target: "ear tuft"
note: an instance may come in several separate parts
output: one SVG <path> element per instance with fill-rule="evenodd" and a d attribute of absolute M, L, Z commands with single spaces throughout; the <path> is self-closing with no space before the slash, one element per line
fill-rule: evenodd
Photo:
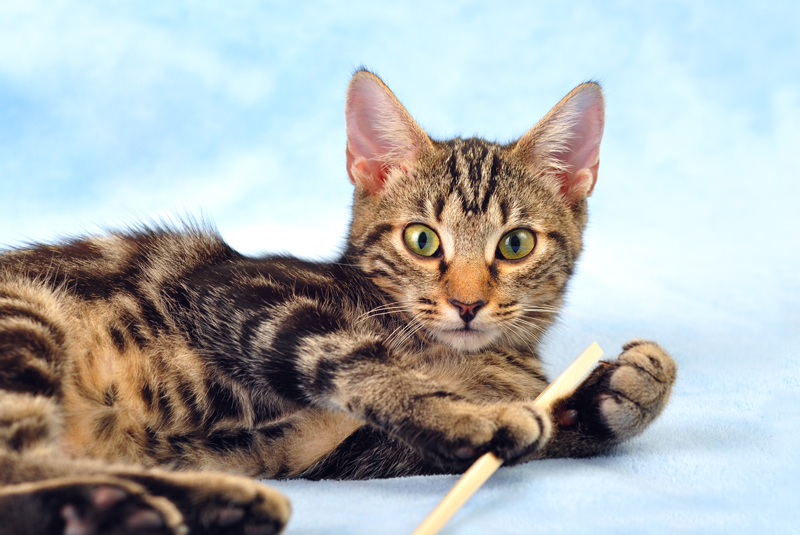
<path fill-rule="evenodd" d="M 514 150 L 534 169 L 536 175 L 553 177 L 562 199 L 569 204 L 574 204 L 586 198 L 591 194 L 597 179 L 599 164 L 599 150 L 604 127 L 604 97 L 599 84 L 589 82 L 577 87 L 565 97 L 533 128 L 520 138 Z"/>
<path fill-rule="evenodd" d="M 355 73 L 348 86 L 345 109 L 347 132 L 347 168 L 351 182 L 357 186 L 363 188 L 372 196 L 382 192 L 393 170 L 406 171 L 415 164 L 420 152 L 431 145 L 431 141 L 422 129 L 412 118 L 385 84 L 376 75 L 364 70 Z"/>

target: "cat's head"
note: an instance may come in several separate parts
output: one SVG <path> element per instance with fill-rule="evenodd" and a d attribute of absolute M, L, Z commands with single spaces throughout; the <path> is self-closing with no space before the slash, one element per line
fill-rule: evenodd
<path fill-rule="evenodd" d="M 411 331 L 417 326 L 438 341 L 459 350 L 474 351 L 499 341 L 522 347 L 540 335 L 554 317 L 582 245 L 581 236 L 586 223 L 586 200 L 595 185 L 599 162 L 599 148 L 604 122 L 604 103 L 601 88 L 592 82 L 580 85 L 559 102 L 538 124 L 512 144 L 503 145 L 474 138 L 435 142 L 418 125 L 382 81 L 367 71 L 357 71 L 349 85 L 346 104 L 348 174 L 355 187 L 354 205 L 347 256 L 396 302 L 395 312 L 402 311 L 409 319 Z"/>

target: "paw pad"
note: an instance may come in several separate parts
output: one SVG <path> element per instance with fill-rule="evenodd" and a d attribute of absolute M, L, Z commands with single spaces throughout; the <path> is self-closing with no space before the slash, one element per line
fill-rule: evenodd
<path fill-rule="evenodd" d="M 674 361 L 658 344 L 641 340 L 634 340 L 623 346 L 623 352 L 617 361 L 610 364 L 604 374 L 607 390 L 598 397 L 600 411 L 606 423 L 618 439 L 626 439 L 641 433 L 651 421 L 657 417 L 663 409 L 669 397 L 676 376 L 677 366 Z"/>

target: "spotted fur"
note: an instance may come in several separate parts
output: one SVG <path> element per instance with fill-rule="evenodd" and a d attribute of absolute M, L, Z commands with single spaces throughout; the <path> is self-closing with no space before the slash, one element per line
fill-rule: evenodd
<path fill-rule="evenodd" d="M 515 463 L 542 457 L 595 455 L 642 431 L 665 406 L 675 374 L 675 363 L 654 343 L 634 341 L 617 360 L 602 365 L 571 398 L 561 400 L 552 414 L 531 404 L 547 383 L 537 351 L 539 340 L 556 316 L 582 247 L 588 197 L 596 180 L 603 121 L 602 93 L 596 84 L 581 85 L 520 140 L 507 145 L 476 139 L 430 140 L 378 78 L 362 70 L 353 77 L 347 96 L 348 172 L 356 188 L 347 250 L 336 262 L 319 263 L 278 256 L 251 258 L 235 252 L 210 228 L 190 223 L 179 229 L 150 227 L 63 243 L 10 250 L 0 255 L 0 465 L 0 520 L 25 523 L 11 510 L 41 511 L 28 533 L 81 532 L 135 533 L 143 525 L 151 532 L 267 533 L 282 529 L 289 509 L 283 498 L 246 478 L 216 475 L 218 471 L 250 477 L 360 478 L 458 472 L 486 450 Z M 424 223 L 440 237 L 440 253 L 426 258 L 411 252 L 403 238 L 406 226 Z M 522 227 L 535 235 L 534 251 L 520 260 L 505 260 L 496 250 L 504 234 Z"/>

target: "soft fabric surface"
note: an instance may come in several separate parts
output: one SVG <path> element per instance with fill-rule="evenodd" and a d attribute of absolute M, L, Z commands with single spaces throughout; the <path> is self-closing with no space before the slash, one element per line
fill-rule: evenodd
<path fill-rule="evenodd" d="M 444 530 L 443 534 L 620 533 L 797 533 L 800 525 L 800 378 L 800 226 L 797 160 L 800 140 L 799 4 L 676 3 L 580 2 L 407 3 L 402 6 L 372 2 L 323 3 L 113 4 L 91 1 L 51 3 L 0 3 L 0 243 L 11 245 L 178 214 L 206 214 L 241 251 L 287 250 L 308 257 L 332 257 L 345 232 L 351 191 L 344 168 L 343 95 L 352 68 L 363 63 L 377 71 L 424 127 L 437 137 L 478 134 L 505 140 L 521 134 L 576 84 L 597 77 L 607 94 L 607 126 L 585 250 L 560 324 L 547 338 L 544 352 L 553 377 L 595 339 L 612 356 L 628 338 L 657 339 L 679 362 L 679 378 L 666 413 L 644 434 L 607 457 L 548 461 L 501 469 Z M 409 534 L 457 480 L 452 476 L 362 482 L 274 482 L 295 504 L 287 534 Z"/>

